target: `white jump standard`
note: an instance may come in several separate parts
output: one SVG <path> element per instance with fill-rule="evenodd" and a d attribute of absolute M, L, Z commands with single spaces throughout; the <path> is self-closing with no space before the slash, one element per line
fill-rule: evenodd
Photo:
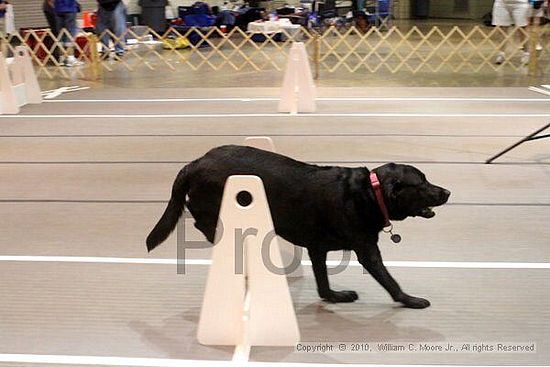
<path fill-rule="evenodd" d="M 287 68 L 285 73 L 280 100 L 278 107 L 278 112 L 284 112 L 292 114 L 296 114 L 301 112 L 308 113 L 312 113 L 316 111 L 316 88 L 314 84 L 308 57 L 305 45 L 301 42 L 294 42 L 288 56 Z"/>
<path fill-rule="evenodd" d="M 286 278 L 283 274 L 277 274 L 265 266 L 266 258 L 276 269 L 282 269 L 283 265 L 278 242 L 262 180 L 256 176 L 229 176 L 225 185 L 216 234 L 215 245 L 212 250 L 212 263 L 207 280 L 198 328 L 198 339 L 201 344 L 212 345 L 234 345 L 246 348 L 250 346 L 294 346 L 300 339 L 299 329 Z M 239 203 L 237 197 L 243 193 L 252 199 L 245 206 Z M 264 249 L 268 249 L 267 255 L 262 253 Z M 218 230 L 223 222 L 223 231 Z"/>
<path fill-rule="evenodd" d="M 6 59 L 0 52 L 0 114 L 15 114 L 19 113 L 21 107 L 27 104 L 38 104 L 42 103 L 42 96 L 35 72 L 32 64 L 32 60 L 27 47 L 19 46 L 15 50 L 15 57 Z"/>

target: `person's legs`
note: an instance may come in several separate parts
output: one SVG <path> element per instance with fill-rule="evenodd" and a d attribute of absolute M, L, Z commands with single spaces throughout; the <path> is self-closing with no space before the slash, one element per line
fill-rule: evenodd
<path fill-rule="evenodd" d="M 50 35 L 52 37 L 53 43 L 51 47 L 53 48 L 51 51 L 54 59 L 58 60 L 59 56 L 59 52 L 56 41 L 55 42 L 55 37 L 57 37 L 59 30 L 56 14 L 50 11 L 44 11 L 44 14 L 51 32 L 47 38 L 48 40 Z"/>
<path fill-rule="evenodd" d="M 514 25 L 517 27 L 526 27 L 529 22 L 529 17 L 531 12 L 529 4 L 527 2 L 523 3 L 515 3 L 511 9 L 511 13 Z"/>
<path fill-rule="evenodd" d="M 77 62 L 75 55 L 74 48 L 75 42 L 76 44 L 76 39 L 78 32 L 77 22 L 76 21 L 77 13 L 66 13 L 66 25 L 68 30 L 70 34 L 70 41 L 68 46 L 68 57 L 65 63 L 68 66 L 74 66 Z"/>
<path fill-rule="evenodd" d="M 99 7 L 97 12 L 96 31 L 97 34 L 100 38 L 102 45 L 102 53 L 108 56 L 109 52 L 109 47 L 110 37 L 107 31 L 110 27 L 111 12 Z"/>
<path fill-rule="evenodd" d="M 527 2 L 523 3 L 514 3 L 512 10 L 512 16 L 514 24 L 516 28 L 517 35 L 517 42 L 519 42 L 520 46 L 523 50 L 521 58 L 521 64 L 527 64 L 529 60 L 529 54 L 527 42 L 527 37 L 523 36 L 525 34 L 518 29 L 521 28 L 525 31 L 529 21 L 529 16 L 531 11 L 530 6 Z"/>
<path fill-rule="evenodd" d="M 493 5 L 492 20 L 492 25 L 505 29 L 506 37 L 508 37 L 509 28 L 512 24 L 512 18 L 508 8 L 504 0 L 495 0 Z M 495 63 L 500 65 L 504 62 L 505 58 L 505 53 L 504 51 L 505 47 L 504 43 L 498 51 L 495 59 Z"/>
<path fill-rule="evenodd" d="M 66 18 L 64 13 L 55 13 L 57 28 L 56 32 L 57 37 L 56 41 L 57 45 L 57 50 L 59 50 L 60 56 L 60 62 L 64 61 L 68 55 L 68 51 L 66 48 L 69 39 L 67 35 L 68 32 L 66 24 Z"/>
<path fill-rule="evenodd" d="M 536 28 L 540 27 L 541 23 L 542 23 L 542 19 L 544 16 L 544 6 L 541 4 L 539 8 L 532 8 L 531 11 L 529 22 L 529 26 L 532 26 Z M 537 42 L 536 46 L 536 50 L 540 52 L 543 48 L 541 44 L 539 39 Z"/>
<path fill-rule="evenodd" d="M 76 21 L 76 13 L 56 13 L 57 24 L 61 35 L 62 48 L 64 55 L 64 64 L 67 66 L 74 66 L 77 62 L 74 53 L 74 44 L 78 31 Z"/>
<path fill-rule="evenodd" d="M 492 18 L 492 24 L 495 26 L 508 27 L 513 24 L 512 16 L 510 10 L 504 0 L 495 0 L 493 5 Z"/>
<path fill-rule="evenodd" d="M 126 29 L 126 8 L 122 0 L 113 11 L 112 20 L 112 30 L 118 39 L 115 44 L 115 50 L 116 54 L 120 56 L 124 53 L 125 47 L 125 38 L 124 40 Z"/>
<path fill-rule="evenodd" d="M 48 25 L 53 35 L 58 33 L 57 17 L 56 19 L 55 13 L 50 12 L 48 11 L 44 11 L 44 14 L 46 18 Z"/>
<path fill-rule="evenodd" d="M 540 27 L 540 24 L 541 26 L 543 16 L 535 16 L 534 18 L 533 16 L 532 25 L 535 27 Z M 540 32 L 539 34 L 539 38 L 536 44 L 536 51 L 542 51 L 543 49 L 543 47 L 541 43 L 540 42 Z"/>

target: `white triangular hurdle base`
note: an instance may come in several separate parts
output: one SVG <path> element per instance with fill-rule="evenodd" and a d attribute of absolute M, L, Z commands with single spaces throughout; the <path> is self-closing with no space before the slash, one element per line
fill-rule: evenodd
<path fill-rule="evenodd" d="M 24 46 L 18 46 L 15 50 L 15 57 L 7 59 L 0 52 L 0 114 L 16 114 L 20 112 L 20 107 L 29 104 L 38 104 L 42 102 L 42 97 L 38 81 L 32 64 L 32 60 L 28 48 Z"/>
<path fill-rule="evenodd" d="M 205 290 L 198 328 L 198 339 L 201 344 L 210 345 L 233 345 L 245 349 L 251 346 L 294 346 L 300 339 L 299 329 L 286 277 L 275 273 L 266 264 L 266 257 L 274 268 L 282 268 L 282 261 L 277 238 L 274 234 L 273 224 L 263 184 L 258 176 L 230 176 L 226 182 L 219 217 L 219 225 L 223 223 L 223 235 L 218 231 L 216 235 L 216 244 L 212 250 L 212 264 L 210 268 Z M 237 195 L 244 191 L 251 195 L 253 201 L 247 206 L 241 206 L 237 200 Z M 242 247 L 238 246 L 237 239 L 244 237 Z"/>
<path fill-rule="evenodd" d="M 278 237 L 279 244 L 283 263 L 286 269 L 289 269 L 286 273 L 287 277 L 303 277 L 303 267 L 301 264 L 302 257 L 301 256 L 301 252 L 297 252 L 297 247 L 291 243 L 280 237 Z M 276 152 L 274 143 L 272 139 L 268 137 L 246 137 L 244 144 L 248 146 L 272 152 Z"/>
<path fill-rule="evenodd" d="M 308 57 L 304 43 L 300 42 L 294 42 L 288 56 L 287 67 L 284 78 L 278 110 L 279 112 L 296 113 L 302 112 L 311 113 L 316 111 L 316 89 L 314 84 Z"/>

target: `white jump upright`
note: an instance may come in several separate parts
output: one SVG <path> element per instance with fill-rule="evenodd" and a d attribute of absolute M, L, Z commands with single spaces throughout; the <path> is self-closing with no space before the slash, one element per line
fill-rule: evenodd
<path fill-rule="evenodd" d="M 24 46 L 18 46 L 15 50 L 15 57 L 7 59 L 0 55 L 0 114 L 15 114 L 19 112 L 19 108 L 27 104 L 38 104 L 42 102 L 42 97 L 38 81 L 32 64 L 32 60 L 28 48 Z"/>
<path fill-rule="evenodd" d="M 303 268 L 301 264 L 301 252 L 296 253 L 296 246 L 282 238 L 278 237 L 279 244 L 283 263 L 287 269 L 286 273 L 287 277 L 303 277 Z M 247 137 L 245 140 L 245 145 L 256 148 L 272 152 L 276 152 L 274 143 L 272 139 L 268 137 Z M 294 265 L 298 260 L 300 262 Z"/>
<path fill-rule="evenodd" d="M 276 152 L 275 147 L 273 140 L 270 137 L 256 136 L 253 137 L 249 137 L 245 138 L 244 143 L 246 146 L 253 147 L 259 149 L 265 150 L 271 152 Z"/>
<path fill-rule="evenodd" d="M 304 43 L 300 42 L 294 42 L 288 56 L 287 67 L 284 78 L 278 110 L 279 112 L 283 112 L 295 114 L 300 112 L 311 113 L 316 111 L 316 88 L 314 84 L 308 57 Z"/>
<path fill-rule="evenodd" d="M 7 61 L 0 52 L 0 114 L 15 114 L 19 113 L 19 106 L 12 83 L 8 66 Z"/>
<path fill-rule="evenodd" d="M 198 328 L 198 339 L 201 344 L 210 345 L 233 345 L 243 349 L 252 346 L 293 346 L 299 341 L 300 335 L 286 277 L 272 271 L 266 263 L 282 269 L 282 261 L 277 238 L 274 234 L 273 224 L 263 184 L 259 176 L 229 176 L 225 185 L 216 235 L 216 244 L 212 250 L 212 263 L 207 280 Z M 244 191 L 251 195 L 251 203 L 243 207 L 237 200 L 237 195 Z M 223 231 L 219 230 L 223 223 Z"/>

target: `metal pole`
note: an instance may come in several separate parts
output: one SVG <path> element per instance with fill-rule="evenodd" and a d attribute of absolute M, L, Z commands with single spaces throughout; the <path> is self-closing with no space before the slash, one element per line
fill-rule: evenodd
<path fill-rule="evenodd" d="M 539 41 L 539 25 L 535 24 L 533 19 L 533 24 L 528 27 L 529 33 L 529 59 L 528 74 L 531 76 L 536 76 L 538 68 L 538 59 L 537 55 L 536 46 Z"/>
<path fill-rule="evenodd" d="M 88 43 L 90 51 L 91 71 L 92 76 L 92 80 L 99 80 L 101 72 L 101 68 L 100 59 L 97 50 L 98 39 L 96 35 L 92 34 L 92 35 L 88 36 Z"/>
<path fill-rule="evenodd" d="M 529 135 L 524 138 L 506 149 L 487 160 L 485 163 L 488 164 L 492 163 L 493 161 L 501 156 L 527 141 L 534 140 L 545 137 L 548 137 L 548 135 L 539 137 L 535 137 L 536 135 L 550 127 L 550 123 Z"/>
<path fill-rule="evenodd" d="M 313 56 L 314 62 L 314 69 L 315 67 L 314 78 L 315 80 L 319 80 L 320 76 L 320 36 L 318 32 L 315 32 L 314 35 L 314 58 Z"/>

